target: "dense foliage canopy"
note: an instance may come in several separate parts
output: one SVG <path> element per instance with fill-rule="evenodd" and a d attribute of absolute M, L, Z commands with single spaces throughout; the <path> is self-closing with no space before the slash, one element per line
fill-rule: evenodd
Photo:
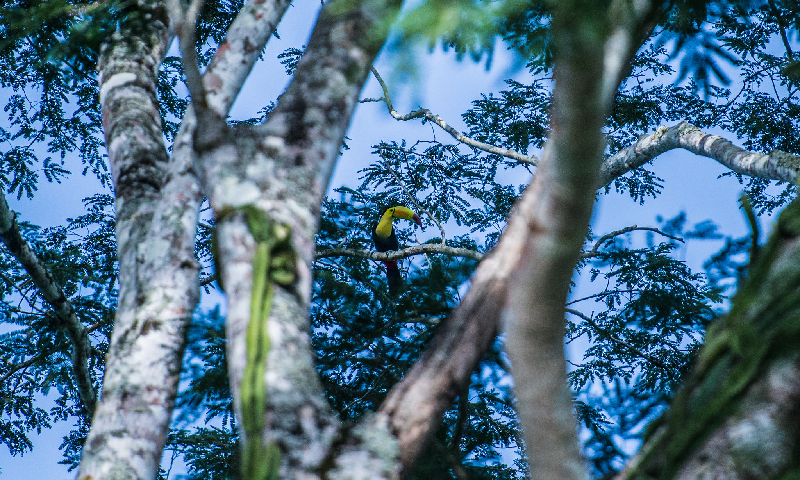
<path fill-rule="evenodd" d="M 535 168 L 517 160 L 462 144 L 425 126 L 416 138 L 375 144 L 356 184 L 332 185 L 321 213 L 311 314 L 318 369 L 330 402 L 343 420 L 355 420 L 375 410 L 420 355 L 467 288 L 478 259 L 496 244 L 510 213 Z M 583 358 L 572 358 L 569 373 L 585 456 L 596 478 L 608 478 L 621 469 L 644 434 L 646 425 L 664 411 L 690 367 L 708 326 L 724 312 L 737 284 L 746 274 L 748 254 L 757 248 L 758 231 L 746 238 L 726 238 L 711 221 L 692 226 L 683 214 L 651 225 L 589 235 L 579 265 L 580 278 L 589 278 L 592 291 L 576 291 L 567 307 L 567 342 L 587 342 Z M 46 2 L 7 1 L 0 8 L 0 77 L 6 114 L 0 125 L 0 182 L 6 195 L 34 197 L 41 182 L 69 182 L 75 173 L 96 176 L 107 190 L 86 196 L 86 213 L 55 227 L 40 228 L 18 213 L 16 227 L 49 272 L 46 281 L 58 285 L 91 339 L 87 374 L 96 391 L 100 389 L 117 302 L 117 276 L 114 199 L 105 156 L 96 67 L 100 43 L 118 24 L 137 19 L 126 15 L 126 3 L 53 0 Z M 794 1 L 707 2 L 669 1 L 619 90 L 606 129 L 608 158 L 662 125 L 686 121 L 702 129 L 714 129 L 751 151 L 800 153 L 800 75 L 796 75 L 800 37 L 800 7 Z M 501 91 L 482 94 L 463 115 L 464 134 L 478 141 L 526 154 L 539 152 L 547 140 L 552 74 L 550 10 L 536 2 L 430 1 L 405 13 L 385 53 L 399 57 L 409 44 L 422 40 L 489 63 L 499 49 L 510 48 L 524 70 Z M 0 439 L 14 456 L 34 449 L 33 433 L 63 422 L 71 426 L 62 446 L 65 464 L 77 466 L 92 417 L 73 372 L 72 331 L 29 270 L 12 251 L 13 233 L 5 232 L 0 257 L 0 295 L 3 323 L 0 339 Z M 503 336 L 499 336 L 445 416 L 437 434 L 413 473 L 416 478 L 525 478 L 527 473 Z M 237 422 L 228 385 L 224 315 L 219 308 L 200 308 L 189 331 L 178 405 L 163 462 L 165 479 L 173 465 L 184 461 L 190 478 L 234 478 L 238 477 Z M 389 295 L 382 264 L 347 251 L 371 251 L 370 229 L 378 220 L 381 206 L 405 205 L 419 213 L 426 228 L 422 243 L 471 250 L 474 255 L 430 253 L 400 260 L 406 288 L 398 295 Z M 180 58 L 167 56 L 160 67 L 159 99 L 166 143 L 173 141 L 189 102 L 182 89 Z M 196 33 L 200 64 L 208 63 L 243 1 L 206 1 Z M 779 209 L 797 194 L 795 186 L 736 174 L 749 198 L 745 211 L 759 215 Z M 641 203 L 661 194 L 662 180 L 646 165 L 617 178 L 597 195 L 616 190 Z M 725 238 L 724 248 L 705 263 L 705 271 L 694 270 L 674 254 L 681 243 L 709 238 Z M 211 244 L 214 225 L 210 212 L 201 222 L 196 248 L 206 294 L 216 299 Z M 299 45 L 268 61 L 292 74 L 304 49 Z M 395 223 L 402 247 L 420 243 L 412 224 Z M 229 120 L 257 124 L 269 116 L 274 104 L 264 105 L 261 118 Z"/>

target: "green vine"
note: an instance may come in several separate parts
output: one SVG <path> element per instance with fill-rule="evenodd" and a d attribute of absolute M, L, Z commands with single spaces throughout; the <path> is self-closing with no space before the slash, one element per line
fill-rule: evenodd
<path fill-rule="evenodd" d="M 267 399 L 265 378 L 270 342 L 267 325 L 274 293 L 274 284 L 284 287 L 292 286 L 296 278 L 296 256 L 291 244 L 291 227 L 271 220 L 262 210 L 253 205 L 246 205 L 219 215 L 220 219 L 236 210 L 243 213 L 250 232 L 257 244 L 252 263 L 253 275 L 249 322 L 246 333 L 246 363 L 241 386 L 242 424 L 245 434 L 242 463 L 242 477 L 251 480 L 273 480 L 279 477 L 281 453 L 276 443 L 264 441 L 263 432 L 265 426 Z"/>

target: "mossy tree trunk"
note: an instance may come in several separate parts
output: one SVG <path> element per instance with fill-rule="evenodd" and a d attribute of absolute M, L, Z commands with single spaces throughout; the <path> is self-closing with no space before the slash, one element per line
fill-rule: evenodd
<path fill-rule="evenodd" d="M 782 212 L 770 241 L 753 259 L 750 277 L 734 298 L 731 312 L 710 328 L 689 380 L 673 401 L 670 410 L 654 424 L 640 453 L 621 475 L 620 479 L 686 479 L 690 478 L 761 479 L 796 478 L 800 475 L 800 305 L 800 201 L 796 201 Z"/>

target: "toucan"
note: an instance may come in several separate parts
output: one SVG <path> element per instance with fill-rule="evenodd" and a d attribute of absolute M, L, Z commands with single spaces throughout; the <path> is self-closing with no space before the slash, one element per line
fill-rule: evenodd
<path fill-rule="evenodd" d="M 418 226 L 422 226 L 420 217 L 414 212 L 408 208 L 401 206 L 386 207 L 381 210 L 381 220 L 372 228 L 372 239 L 378 252 L 383 252 L 399 250 L 399 243 L 396 236 L 393 222 L 395 218 L 399 218 L 412 221 Z M 402 278 L 398 266 L 398 260 L 381 262 L 385 265 L 390 294 L 397 294 L 402 288 Z"/>

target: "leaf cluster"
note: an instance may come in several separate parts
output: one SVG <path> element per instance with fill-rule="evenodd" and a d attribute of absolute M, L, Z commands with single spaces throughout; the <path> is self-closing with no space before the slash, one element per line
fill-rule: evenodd
<path fill-rule="evenodd" d="M 64 321 L 51 309 L 25 270 L 6 251 L 0 255 L 0 313 L 4 319 L 4 332 L 0 337 L 0 407 L 3 413 L 0 419 L 0 437 L 13 455 L 31 451 L 30 431 L 38 433 L 44 428 L 49 428 L 57 421 L 73 420 L 75 427 L 64 439 L 65 462 L 75 468 L 90 421 L 79 397 L 73 376 L 70 352 L 73 347 L 66 333 Z M 44 229 L 25 223 L 20 224 L 25 239 L 50 270 L 52 279 L 59 284 L 89 333 L 90 348 L 89 369 L 95 389 L 99 390 L 112 328 L 117 296 L 117 270 L 113 215 L 110 195 L 96 195 L 86 199 L 87 213 L 69 221 L 65 226 Z M 41 395 L 50 396 L 54 405 L 48 409 L 40 407 Z"/>

